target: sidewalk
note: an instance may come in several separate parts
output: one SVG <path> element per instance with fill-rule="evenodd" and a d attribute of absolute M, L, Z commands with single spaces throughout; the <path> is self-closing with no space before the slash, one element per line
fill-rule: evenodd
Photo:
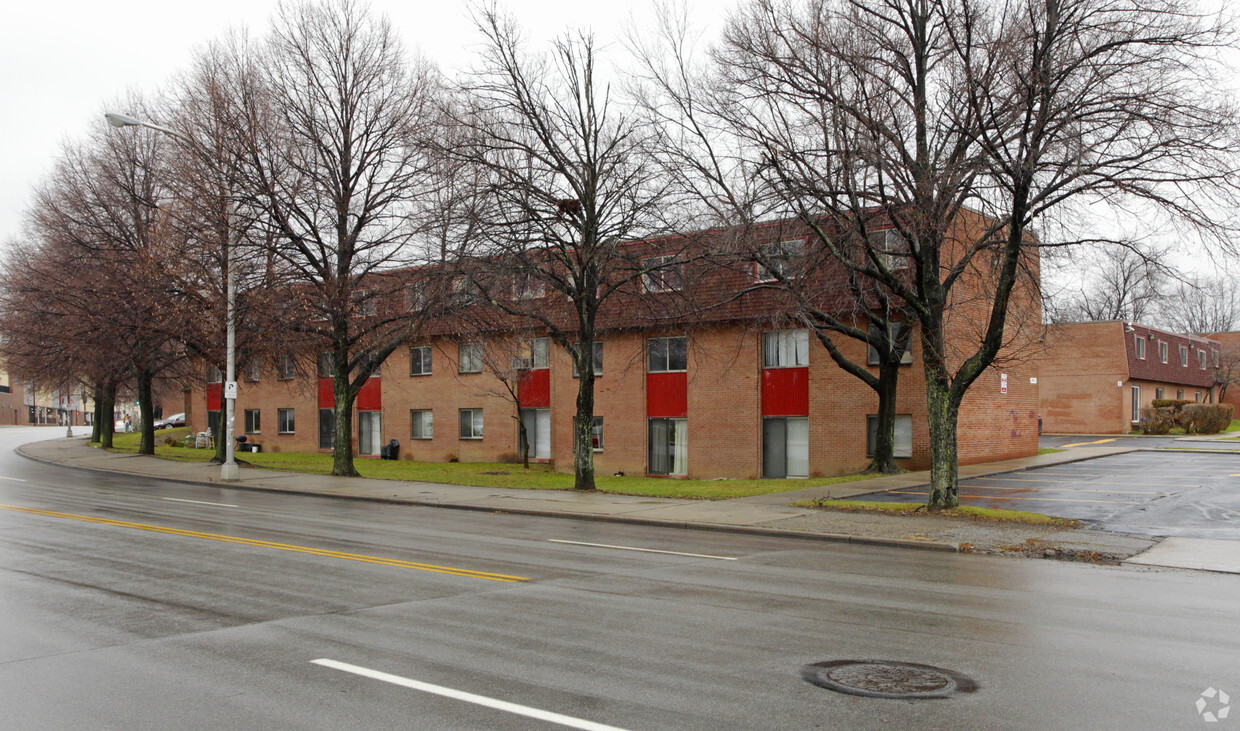
<path fill-rule="evenodd" d="M 1092 530 L 990 523 L 932 515 L 904 516 L 832 511 L 793 507 L 791 503 L 819 498 L 848 498 L 888 489 L 927 485 L 929 472 L 914 472 L 850 483 L 721 501 L 680 500 L 590 492 L 510 489 L 313 475 L 242 467 L 238 483 L 221 483 L 218 465 L 174 461 L 145 456 L 108 452 L 88 446 L 84 438 L 65 438 L 24 444 L 16 451 L 29 458 L 51 464 L 223 488 L 348 498 L 412 505 L 599 520 L 644 525 L 739 532 L 884 546 L 1077 559 L 1111 562 L 1121 561 L 1149 549 L 1157 539 Z M 959 468 L 962 479 L 1097 458 L 1136 450 L 1132 448 L 1079 447 L 1063 452 Z"/>

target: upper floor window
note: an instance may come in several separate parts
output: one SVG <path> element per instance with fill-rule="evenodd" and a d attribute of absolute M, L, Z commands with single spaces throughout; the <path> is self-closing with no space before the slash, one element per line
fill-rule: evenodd
<path fill-rule="evenodd" d="M 593 354 L 592 361 L 592 367 L 593 375 L 597 376 L 601 376 L 603 372 L 603 343 L 599 341 L 592 341 L 592 348 Z M 576 378 L 580 377 L 579 369 L 575 358 L 573 364 L 573 377 Z"/>
<path fill-rule="evenodd" d="M 1182 367 L 1187 367 L 1189 360 L 1188 348 L 1184 345 L 1179 346 L 1180 363 Z"/>
<path fill-rule="evenodd" d="M 910 247 L 908 242 L 900 232 L 893 228 L 876 231 L 871 231 L 867 236 L 868 243 L 875 259 L 881 263 L 887 270 L 894 271 L 907 268 L 910 264 Z"/>
<path fill-rule="evenodd" d="M 214 365 L 207 365 L 206 376 L 207 383 L 221 383 L 223 379 L 222 373 L 218 367 Z"/>
<path fill-rule="evenodd" d="M 276 368 L 278 380 L 290 380 L 294 378 L 296 368 L 294 358 L 288 354 L 279 354 L 276 359 Z"/>
<path fill-rule="evenodd" d="M 888 337 L 890 342 L 895 342 L 901 339 L 905 341 L 904 349 L 900 358 L 900 365 L 907 365 L 913 363 L 912 352 L 912 339 L 909 333 L 909 326 L 904 323 L 888 323 Z M 872 345 L 868 345 L 867 354 L 867 365 L 879 365 L 879 351 Z M 877 325 L 871 324 L 869 328 L 869 333 L 872 338 L 877 338 L 882 334 Z"/>
<path fill-rule="evenodd" d="M 355 311 L 358 316 L 374 316 L 377 312 L 377 295 L 373 292 L 369 290 L 358 290 L 354 292 Z"/>
<path fill-rule="evenodd" d="M 329 352 L 323 352 L 318 355 L 316 362 L 317 370 L 317 374 L 319 378 L 329 378 L 333 376 L 333 354 Z"/>
<path fill-rule="evenodd" d="M 777 281 L 794 275 L 797 261 L 804 256 L 805 246 L 805 241 L 801 239 L 771 243 L 761 246 L 758 255 L 758 260 L 755 264 L 755 281 L 760 282 Z"/>
<path fill-rule="evenodd" d="M 685 336 L 651 338 L 647 340 L 648 372 L 687 371 L 687 340 Z"/>
<path fill-rule="evenodd" d="M 1203 370 L 1207 368 L 1207 354 L 1205 350 L 1198 350 L 1198 356 L 1199 368 Z"/>
<path fill-rule="evenodd" d="M 432 373 L 432 365 L 431 346 L 427 345 L 410 348 L 410 376 L 429 375 Z"/>
<path fill-rule="evenodd" d="M 683 263 L 678 255 L 667 255 L 642 259 L 643 274 L 642 278 L 645 291 L 650 292 L 666 292 L 680 290 L 683 286 Z"/>
<path fill-rule="evenodd" d="M 545 281 L 531 274 L 525 273 L 518 273 L 513 280 L 513 298 L 519 300 L 540 298 L 545 295 Z"/>
<path fill-rule="evenodd" d="M 1167 363 L 1169 355 L 1169 346 L 1167 342 L 1159 340 L 1158 343 L 1158 348 L 1160 360 L 1163 363 Z"/>
<path fill-rule="evenodd" d="M 467 277 L 460 276 L 453 279 L 450 287 L 453 301 L 459 305 L 475 304 L 481 302 L 484 298 L 477 284 Z"/>
<path fill-rule="evenodd" d="M 253 357 L 246 361 L 243 369 L 245 374 L 246 380 L 252 382 L 258 382 L 260 379 L 260 372 L 261 368 L 259 358 Z"/>
<path fill-rule="evenodd" d="M 808 365 L 808 356 L 809 346 L 808 331 L 804 329 L 790 329 L 763 333 L 763 368 L 798 367 Z"/>
<path fill-rule="evenodd" d="M 420 309 L 425 306 L 426 300 L 425 283 L 421 282 L 411 282 L 404 285 L 404 302 L 406 311 L 414 311 Z"/>
<path fill-rule="evenodd" d="M 1146 339 L 1140 335 L 1134 335 L 1134 339 L 1136 354 L 1136 358 L 1144 360 L 1146 357 Z"/>
<path fill-rule="evenodd" d="M 459 345 L 458 366 L 459 373 L 477 373 L 482 371 L 482 344 L 477 342 L 471 343 L 462 343 Z"/>

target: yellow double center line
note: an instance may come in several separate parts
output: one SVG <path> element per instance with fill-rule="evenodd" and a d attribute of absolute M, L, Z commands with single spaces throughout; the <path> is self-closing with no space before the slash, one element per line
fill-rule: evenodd
<path fill-rule="evenodd" d="M 275 549 L 396 567 L 505 582 L 528 582 L 529 578 L 450 567 L 320 549 L 315 548 L 208 533 L 74 514 L 0 504 L 0 509 L 42 516 L 76 520 L 104 525 L 169 534 L 186 537 L 213 540 L 261 548 Z"/>

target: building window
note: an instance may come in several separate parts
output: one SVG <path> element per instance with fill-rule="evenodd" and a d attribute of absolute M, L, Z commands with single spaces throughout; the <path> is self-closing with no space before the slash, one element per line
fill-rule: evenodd
<path fill-rule="evenodd" d="M 1177 392 L 1176 399 L 1179 400 L 1184 400 L 1184 392 L 1182 389 L 1178 389 Z"/>
<path fill-rule="evenodd" d="M 483 409 L 478 408 L 476 409 L 460 409 L 460 439 L 464 440 L 469 439 L 483 439 Z"/>
<path fill-rule="evenodd" d="M 804 256 L 806 242 L 802 239 L 769 243 L 759 248 L 758 259 L 755 263 L 755 282 L 761 282 L 779 281 L 794 275 L 798 261 Z"/>
<path fill-rule="evenodd" d="M 795 418 L 763 418 L 762 450 L 763 468 L 763 477 L 769 479 L 777 479 L 808 476 L 808 419 L 804 417 Z"/>
<path fill-rule="evenodd" d="M 659 475 L 687 475 L 687 418 L 650 418 L 648 422 L 648 473 Z"/>
<path fill-rule="evenodd" d="M 244 412 L 244 429 L 246 434 L 253 434 L 260 433 L 260 410 L 256 409 L 246 409 Z"/>
<path fill-rule="evenodd" d="M 1143 360 L 1146 358 L 1146 339 L 1140 335 L 1134 335 L 1134 339 L 1136 354 L 1137 358 Z"/>
<path fill-rule="evenodd" d="M 261 370 L 259 358 L 249 358 L 246 362 L 243 368 L 246 380 L 250 382 L 258 382 L 260 379 L 260 372 Z"/>
<path fill-rule="evenodd" d="M 1188 348 L 1185 346 L 1179 346 L 1180 363 L 1182 367 L 1187 367 L 1189 359 L 1188 352 Z"/>
<path fill-rule="evenodd" d="M 319 353 L 316 360 L 317 376 L 320 378 L 329 378 L 333 376 L 333 354 L 329 352 Z"/>
<path fill-rule="evenodd" d="M 486 299 L 478 285 L 467 277 L 462 276 L 454 278 L 450 286 L 451 294 L 451 300 L 458 305 L 470 305 L 482 302 Z"/>
<path fill-rule="evenodd" d="M 912 422 L 911 415 L 896 415 L 893 432 L 893 456 L 897 458 L 912 458 Z M 878 419 L 877 415 L 867 415 L 867 457 L 873 457 L 877 436 Z"/>
<path fill-rule="evenodd" d="M 542 298 L 545 294 L 545 281 L 531 274 L 525 273 L 520 273 L 514 276 L 513 283 L 513 299 L 518 300 Z"/>
<path fill-rule="evenodd" d="M 432 375 L 432 363 L 431 346 L 427 345 L 410 348 L 410 376 Z"/>
<path fill-rule="evenodd" d="M 910 264 L 910 247 L 906 240 L 895 228 L 870 232 L 867 237 L 870 249 L 875 257 L 887 270 L 894 271 L 908 268 Z"/>
<path fill-rule="evenodd" d="M 593 352 L 592 365 L 593 375 L 597 377 L 602 375 L 603 371 L 603 343 L 599 341 L 592 341 L 592 348 Z M 575 357 L 573 360 L 573 377 L 577 379 L 580 375 Z"/>
<path fill-rule="evenodd" d="M 643 274 L 642 279 L 645 292 L 666 292 L 680 290 L 683 285 L 683 263 L 678 255 L 667 255 L 642 259 Z"/>
<path fill-rule="evenodd" d="M 319 449 L 332 449 L 334 444 L 334 438 L 335 416 L 334 409 L 330 408 L 319 408 L 318 413 Z"/>
<path fill-rule="evenodd" d="M 595 416 L 593 419 L 592 433 L 593 449 L 596 453 L 604 451 L 604 421 L 603 417 Z"/>
<path fill-rule="evenodd" d="M 1165 364 L 1168 360 L 1169 346 L 1167 342 L 1159 340 L 1158 342 L 1158 346 L 1160 361 Z"/>
<path fill-rule="evenodd" d="M 909 333 L 909 326 L 904 323 L 888 323 L 888 336 L 891 343 L 901 339 L 905 339 L 905 347 L 900 359 L 900 365 L 908 365 L 913 362 L 912 353 L 912 339 Z M 872 345 L 867 345 L 867 365 L 879 365 L 879 355 L 877 349 Z M 876 339 L 882 335 L 876 324 L 871 323 L 869 327 L 869 336 Z"/>
<path fill-rule="evenodd" d="M 433 438 L 433 419 L 432 410 L 428 409 L 413 409 L 411 412 L 411 439 L 417 439 L 428 440 Z"/>
<path fill-rule="evenodd" d="M 478 373 L 482 371 L 482 344 L 476 342 L 472 343 L 460 343 L 458 353 L 458 367 L 459 373 Z"/>
<path fill-rule="evenodd" d="M 1140 386 L 1132 386 L 1131 391 L 1132 398 L 1131 399 L 1131 421 L 1134 423 L 1138 423 L 1140 419 Z"/>
<path fill-rule="evenodd" d="M 1155 395 L 1155 400 L 1162 400 L 1164 397 L 1164 389 L 1160 387 L 1161 388 L 1156 388 Z"/>
<path fill-rule="evenodd" d="M 535 338 L 521 345 L 523 355 L 514 359 L 513 368 L 521 370 L 540 369 L 549 368 L 550 342 L 548 338 Z"/>
<path fill-rule="evenodd" d="M 763 333 L 763 368 L 802 367 L 808 365 L 808 352 L 809 348 L 808 331 L 804 329 L 790 329 Z"/>
<path fill-rule="evenodd" d="M 405 283 L 403 290 L 404 298 L 405 310 L 411 312 L 423 308 L 426 302 L 425 289 L 425 284 L 421 282 Z"/>
<path fill-rule="evenodd" d="M 294 378 L 295 372 L 295 362 L 292 356 L 288 354 L 282 354 L 276 357 L 276 364 L 277 376 L 279 380 L 290 380 Z"/>
<path fill-rule="evenodd" d="M 1199 391 L 1195 392 L 1195 401 L 1199 403 L 1201 402 L 1201 393 L 1202 392 Z"/>
<path fill-rule="evenodd" d="M 521 423 L 524 428 L 524 435 L 518 432 L 518 454 L 525 456 L 528 444 L 530 457 L 541 460 L 549 459 L 551 455 L 551 442 L 550 409 L 544 408 L 524 408 L 519 410 Z"/>
<path fill-rule="evenodd" d="M 376 315 L 377 311 L 377 295 L 373 292 L 369 290 L 356 290 L 354 294 L 355 313 L 359 316 L 367 317 Z"/>
<path fill-rule="evenodd" d="M 288 408 L 278 409 L 278 432 L 282 434 L 290 434 L 295 433 L 295 426 L 294 409 Z"/>
<path fill-rule="evenodd" d="M 206 378 L 207 383 L 221 383 L 223 380 L 222 374 L 219 368 L 214 365 L 207 365 Z"/>
<path fill-rule="evenodd" d="M 651 338 L 647 340 L 648 366 L 648 372 L 653 373 L 660 372 L 687 371 L 687 339 L 683 336 L 671 337 Z"/>
<path fill-rule="evenodd" d="M 1205 350 L 1198 350 L 1198 355 L 1199 369 L 1204 370 L 1207 368 L 1207 355 Z"/>

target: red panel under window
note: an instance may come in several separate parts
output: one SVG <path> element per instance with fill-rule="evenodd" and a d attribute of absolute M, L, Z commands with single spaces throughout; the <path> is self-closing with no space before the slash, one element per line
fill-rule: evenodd
<path fill-rule="evenodd" d="M 325 378 L 320 377 L 318 381 L 318 408 L 334 408 L 334 398 L 333 379 L 329 377 Z"/>
<path fill-rule="evenodd" d="M 687 416 L 687 375 L 685 372 L 647 373 L 647 413 L 650 418 L 675 418 Z"/>
<path fill-rule="evenodd" d="M 762 416 L 808 416 L 808 368 L 776 368 L 762 370 Z"/>
<path fill-rule="evenodd" d="M 376 411 L 381 410 L 382 397 L 381 378 L 377 377 L 372 377 L 367 379 L 366 383 L 362 387 L 357 398 L 357 409 L 360 411 Z"/>
<path fill-rule="evenodd" d="M 207 411 L 220 411 L 222 400 L 222 383 L 209 383 L 207 386 Z"/>
<path fill-rule="evenodd" d="M 521 408 L 550 408 L 550 369 L 535 369 L 522 372 L 518 384 L 518 392 L 519 400 Z"/>

